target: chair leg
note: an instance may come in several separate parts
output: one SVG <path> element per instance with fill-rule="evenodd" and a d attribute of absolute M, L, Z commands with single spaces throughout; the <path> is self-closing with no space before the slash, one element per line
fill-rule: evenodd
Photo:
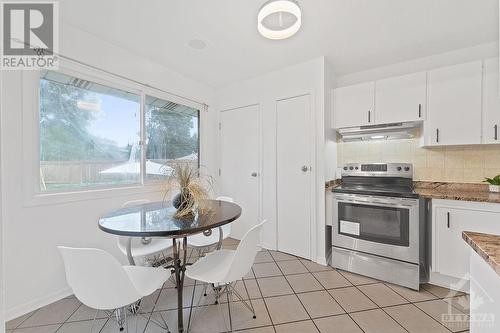
<path fill-rule="evenodd" d="M 231 284 L 230 288 L 232 289 L 232 292 L 242 303 L 250 312 L 252 312 L 254 320 L 256 317 L 255 310 L 254 310 L 252 301 L 251 300 L 247 289 L 245 284 L 245 288 L 248 298 L 248 304 L 247 302 L 235 289 Z"/>
<path fill-rule="evenodd" d="M 90 333 L 92 333 L 96 322 L 96 320 L 99 310 L 96 310 L 95 315 L 94 313 L 93 321 L 91 326 Z"/>
<path fill-rule="evenodd" d="M 253 319 L 256 319 L 255 309 L 254 309 L 252 301 L 248 291 L 248 289 L 247 287 L 244 279 L 242 279 L 242 280 L 244 287 L 245 290 L 248 298 L 253 315 Z"/>
<path fill-rule="evenodd" d="M 204 284 L 203 295 L 204 296 L 205 296 L 206 298 L 207 294 L 206 291 L 207 293 L 207 288 L 208 284 Z"/>
<path fill-rule="evenodd" d="M 214 284 L 210 284 L 212 285 L 212 289 L 214 294 L 214 300 L 215 298 L 214 304 L 216 305 L 220 303 L 218 301 L 219 297 L 219 291 L 218 286 L 217 288 Z"/>
<path fill-rule="evenodd" d="M 232 293 L 232 289 L 233 288 L 229 287 L 227 292 L 226 294 L 228 305 L 228 313 L 230 328 L 230 332 L 233 332 L 232 316 L 231 311 Z"/>
<path fill-rule="evenodd" d="M 203 297 L 201 293 L 195 306 L 193 303 L 191 306 L 191 311 L 188 324 L 188 329 L 187 331 L 189 332 L 196 316 L 199 310 L 199 308 L 206 308 L 208 309 L 209 304 L 204 304 L 206 305 L 201 306 L 202 297 Z M 206 291 L 208 284 L 204 284 L 204 290 L 206 293 Z M 193 307 L 194 305 L 194 309 L 193 311 Z"/>
<path fill-rule="evenodd" d="M 224 325 L 226 328 L 227 329 L 228 327 L 225 316 L 221 307 L 224 306 L 219 302 L 217 303 L 217 307 L 220 317 L 221 315 L 223 322 L 224 320 Z M 233 332 L 232 331 L 232 327 L 231 318 L 229 301 L 229 296 L 228 298 L 228 302 L 227 306 L 229 307 L 228 309 L 229 319 L 229 331 Z M 227 296 L 229 292 L 229 290 L 225 290 L 226 294 Z"/>
<path fill-rule="evenodd" d="M 124 329 L 124 322 L 122 312 L 122 308 L 120 308 L 115 310 L 115 315 L 118 326 L 120 331 L 123 331 Z"/>
<path fill-rule="evenodd" d="M 129 325 L 127 315 L 127 309 L 125 306 L 123 309 L 124 314 L 125 330 L 126 333 L 129 333 Z"/>
<path fill-rule="evenodd" d="M 168 325 L 165 319 L 160 311 L 155 312 L 156 303 L 161 295 L 160 293 L 155 300 L 147 298 L 148 297 L 143 298 L 140 303 L 140 307 L 147 302 L 151 304 L 151 310 L 147 312 L 142 313 L 141 308 L 137 309 L 137 311 L 135 315 L 136 317 L 136 322 L 135 327 L 136 325 L 136 330 L 137 332 L 138 320 L 138 315 L 139 315 L 148 321 L 150 321 L 154 323 L 160 327 L 168 332 L 170 332 Z M 152 317 L 156 314 L 160 317 L 160 321 Z"/>

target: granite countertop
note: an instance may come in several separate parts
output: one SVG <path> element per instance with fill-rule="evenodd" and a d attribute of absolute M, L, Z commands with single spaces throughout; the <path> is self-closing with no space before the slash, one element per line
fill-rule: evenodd
<path fill-rule="evenodd" d="M 489 192 L 488 185 L 484 184 L 458 183 L 416 181 L 414 181 L 414 190 L 421 198 L 456 200 L 468 201 L 500 203 L 500 193 Z M 337 186 L 341 185 L 341 180 L 338 179 L 325 182 L 325 189 L 329 191 Z"/>
<path fill-rule="evenodd" d="M 451 183 L 439 182 L 421 182 L 419 181 L 414 183 L 414 189 L 422 198 L 441 199 L 471 201 L 483 202 L 500 203 L 500 193 L 489 192 L 488 185 L 484 184 Z"/>
<path fill-rule="evenodd" d="M 462 237 L 474 250 L 477 253 L 491 266 L 496 273 L 500 276 L 500 235 L 496 235 L 480 233 L 475 232 L 463 231 L 462 233 Z"/>
<path fill-rule="evenodd" d="M 334 188 L 340 185 L 341 184 L 341 180 L 339 179 L 335 179 L 337 180 L 332 180 L 325 182 L 325 188 L 328 192 L 329 191 Z"/>

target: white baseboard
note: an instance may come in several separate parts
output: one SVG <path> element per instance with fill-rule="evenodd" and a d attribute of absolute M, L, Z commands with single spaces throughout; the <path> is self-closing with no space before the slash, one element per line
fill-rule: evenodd
<path fill-rule="evenodd" d="M 434 272 L 430 272 L 429 283 L 446 288 L 454 290 L 463 291 L 461 292 L 469 293 L 469 280 L 456 278 L 438 273 Z"/>
<path fill-rule="evenodd" d="M 17 318 L 32 311 L 47 305 L 64 298 L 69 296 L 73 294 L 73 293 L 70 287 L 64 289 L 28 302 L 24 304 L 19 305 L 9 309 L 6 309 L 5 314 L 5 322 Z"/>
<path fill-rule="evenodd" d="M 317 257 L 316 259 L 316 263 L 321 264 L 319 265 L 327 266 L 327 262 L 326 257 L 322 256 L 323 257 Z"/>
<path fill-rule="evenodd" d="M 277 250 L 275 244 L 273 244 L 263 243 L 262 246 L 262 248 L 269 250 L 277 251 L 275 250 Z"/>

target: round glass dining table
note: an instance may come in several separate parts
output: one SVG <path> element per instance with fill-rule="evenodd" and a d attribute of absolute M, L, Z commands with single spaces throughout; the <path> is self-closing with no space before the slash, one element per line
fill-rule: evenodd
<path fill-rule="evenodd" d="M 173 243 L 173 262 L 172 269 L 175 275 L 175 282 L 177 290 L 178 310 L 178 332 L 184 332 L 182 305 L 183 287 L 187 253 L 187 237 L 202 232 L 206 233 L 215 228 L 219 228 L 219 240 L 218 249 L 222 244 L 223 235 L 221 226 L 232 222 L 241 216 L 242 208 L 238 205 L 231 202 L 215 200 L 206 200 L 203 204 L 204 209 L 196 211 L 192 217 L 179 219 L 174 217 L 176 210 L 169 202 L 156 202 L 127 207 L 109 213 L 99 218 L 98 227 L 105 232 L 116 235 L 132 237 L 158 237 L 171 238 Z M 127 244 L 127 256 L 131 265 L 136 265 L 131 251 L 131 237 Z"/>

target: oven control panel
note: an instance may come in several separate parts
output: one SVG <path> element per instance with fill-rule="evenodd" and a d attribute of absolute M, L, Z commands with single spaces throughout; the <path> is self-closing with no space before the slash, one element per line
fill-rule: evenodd
<path fill-rule="evenodd" d="M 342 176 L 367 176 L 396 177 L 413 178 L 413 169 L 412 164 L 408 163 L 348 163 L 343 166 L 342 171 Z"/>

